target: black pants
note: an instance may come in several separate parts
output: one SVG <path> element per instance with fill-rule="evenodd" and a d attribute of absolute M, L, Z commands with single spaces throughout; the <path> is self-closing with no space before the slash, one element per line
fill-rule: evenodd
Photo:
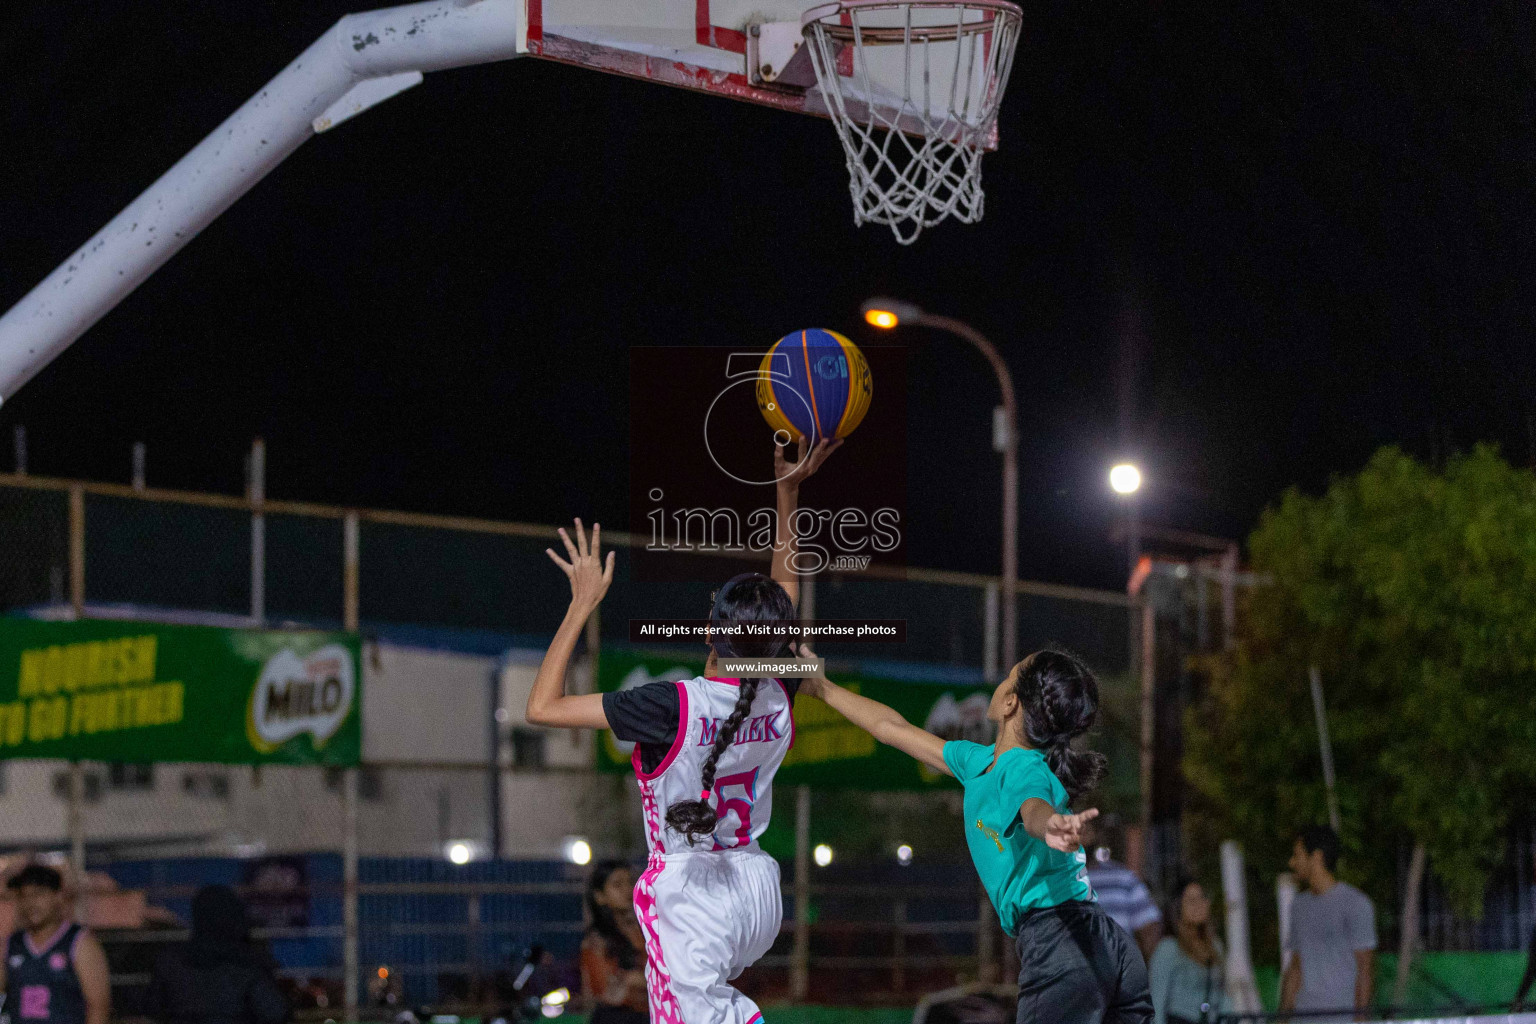
<path fill-rule="evenodd" d="M 1106 916 L 1097 903 L 1072 901 L 1054 907 L 1025 912 L 1018 929 L 1019 979 L 1018 1024 L 1145 1024 L 1153 1019 L 1146 966 L 1133 938 Z"/>
<path fill-rule="evenodd" d="M 649 1020 L 648 1013 L 621 1006 L 600 1005 L 594 1009 L 589 1019 L 589 1024 L 646 1024 Z"/>

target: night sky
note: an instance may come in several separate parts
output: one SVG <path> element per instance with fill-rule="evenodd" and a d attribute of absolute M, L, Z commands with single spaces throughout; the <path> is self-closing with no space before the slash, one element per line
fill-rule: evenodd
<path fill-rule="evenodd" d="M 874 344 L 857 308 L 869 294 L 896 294 L 972 322 L 1000 344 L 1015 373 L 1021 400 L 1021 573 L 1028 578 L 1122 586 L 1123 556 L 1108 538 L 1116 507 L 1103 473 L 1122 451 L 1140 456 L 1148 475 L 1147 521 L 1240 538 L 1288 484 L 1316 488 L 1393 441 L 1428 459 L 1487 439 L 1524 464 L 1536 446 L 1533 312 L 1536 308 L 1536 5 L 1511 3 L 1140 4 L 1027 2 L 1025 32 L 1001 123 L 1002 149 L 986 159 L 987 216 L 979 226 L 945 224 L 904 249 L 882 227 L 853 228 L 842 154 L 827 122 L 527 59 L 445 73 L 307 144 L 0 410 L 0 468 L 8 469 L 11 425 L 27 425 L 33 473 L 127 481 L 132 442 L 147 442 L 151 484 L 237 493 L 251 437 L 268 440 L 270 496 L 549 522 L 575 515 L 624 520 L 630 345 L 764 345 L 797 327 L 824 326 Z M 0 45 L 6 85 L 0 96 L 0 308 L 16 300 L 340 16 L 362 4 L 225 4 L 163 0 L 155 3 L 13 4 Z M 909 380 L 874 385 L 907 388 L 909 563 L 995 572 L 998 473 L 989 433 L 996 390 L 986 363 L 956 340 L 909 331 Z M 1119 430 L 1126 336 L 1139 356 L 1130 441 Z M 838 458 L 853 459 L 882 437 L 858 433 Z"/>

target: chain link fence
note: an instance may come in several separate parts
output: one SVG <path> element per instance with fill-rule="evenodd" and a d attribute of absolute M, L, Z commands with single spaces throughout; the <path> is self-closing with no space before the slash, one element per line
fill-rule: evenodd
<path fill-rule="evenodd" d="M 108 937 L 121 1016 L 134 1013 L 157 948 L 185 936 L 191 897 L 202 884 L 232 884 L 243 894 L 297 1006 L 324 1015 L 346 1006 L 349 974 L 361 1014 L 404 1003 L 495 1005 L 535 947 L 574 992 L 588 857 L 644 860 L 637 793 L 623 777 L 593 771 L 592 737 L 523 728 L 521 700 L 568 592 L 543 552 L 556 538 L 554 527 L 360 510 L 0 475 L 0 613 L 58 618 L 97 617 L 239 626 L 358 628 L 365 640 L 364 766 L 354 771 L 298 767 L 0 761 L 0 852 L 66 858 L 74 841 L 88 868 L 87 911 Z M 909 1003 L 915 994 L 1008 969 L 1007 948 L 967 865 L 954 793 L 852 794 L 815 791 L 811 820 L 840 846 L 837 860 L 808 874 L 808 920 L 794 921 L 794 791 L 763 846 L 781 860 L 786 888 L 785 935 L 744 982 L 760 998 Z M 951 685 L 982 682 L 997 673 L 997 580 L 909 568 L 901 579 L 817 578 L 818 618 L 900 617 L 909 623 L 905 642 L 872 648 L 828 643 L 821 653 L 877 676 Z M 1137 730 L 1124 596 L 1024 582 L 1017 600 L 1021 650 L 1053 640 L 1083 653 L 1106 678 L 1106 736 L 1131 787 L 1123 802 L 1133 813 Z M 614 531 L 620 581 L 603 605 L 600 644 L 627 645 L 630 618 L 704 615 L 708 586 L 684 583 L 624 584 L 634 569 L 627 537 Z M 797 924 L 815 969 L 804 992 L 795 992 Z M 357 523 L 355 603 L 348 609 L 347 520 Z M 909 863 L 895 858 L 897 840 L 920 851 Z M 575 686 L 592 686 L 590 663 L 582 665 Z"/>
<path fill-rule="evenodd" d="M 0 475 L 0 613 L 61 618 L 86 616 L 216 624 L 358 628 L 365 640 L 364 764 L 360 769 L 0 761 L 0 854 L 67 857 L 75 841 L 91 873 L 86 908 L 108 936 L 120 1014 L 132 1014 L 157 948 L 184 936 L 191 896 L 201 884 L 233 884 L 245 897 L 296 1006 L 324 1017 L 346 1007 L 350 978 L 359 1013 L 378 1016 L 401 1004 L 494 1005 L 536 948 L 550 956 L 553 974 L 575 992 L 587 857 L 643 861 L 637 794 L 624 777 L 594 771 L 591 735 L 527 729 L 520 706 L 567 590 L 542 553 L 556 538 L 554 527 L 326 507 Z M 964 851 L 955 793 L 810 793 L 812 834 L 837 846 L 837 859 L 796 879 L 793 789 L 762 845 L 780 860 L 786 887 L 784 936 L 742 982 L 763 1000 L 899 1002 L 970 978 L 1008 976 L 1010 948 L 983 903 Z M 909 568 L 903 578 L 818 577 L 813 596 L 817 618 L 905 618 L 905 642 L 871 647 L 825 643 L 819 653 L 874 677 L 951 685 L 981 682 L 1000 671 L 996 579 Z M 1059 642 L 1088 658 L 1104 679 L 1102 724 L 1093 745 L 1111 754 L 1112 776 L 1095 801 L 1128 822 L 1140 820 L 1144 655 L 1136 628 L 1143 612 L 1122 595 L 1023 582 L 1018 596 L 1019 650 Z M 1434 950 L 1514 949 L 1531 929 L 1530 843 L 1522 835 L 1510 851 L 1511 876 L 1490 895 L 1490 913 L 1477 923 L 1456 918 L 1431 882 L 1422 901 L 1424 947 Z M 628 538 L 611 530 L 620 578 L 601 610 L 599 644 L 626 646 L 629 619 L 705 613 L 708 585 L 648 582 L 634 587 Z M 1179 651 L 1218 643 L 1220 596 L 1196 574 L 1197 589 L 1159 612 L 1154 667 L 1158 695 L 1178 693 Z M 1181 839 L 1177 817 L 1157 818 L 1147 841 L 1175 869 Z M 1161 702 L 1155 728 L 1175 732 L 1178 701 Z M 357 529 L 356 576 L 347 576 L 348 519 Z M 795 921 L 796 882 L 805 884 L 807 919 Z M 574 688 L 592 686 L 591 664 L 576 667 Z M 897 843 L 917 848 L 909 863 L 896 859 Z M 718 562 L 719 579 L 747 566 Z"/>

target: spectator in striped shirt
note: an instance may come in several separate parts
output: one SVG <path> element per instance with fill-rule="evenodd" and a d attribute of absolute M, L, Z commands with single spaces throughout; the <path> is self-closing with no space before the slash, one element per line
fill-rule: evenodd
<path fill-rule="evenodd" d="M 1135 938 L 1145 960 L 1149 961 L 1163 934 L 1162 915 L 1143 881 L 1127 866 L 1110 858 L 1110 848 L 1102 844 L 1102 831 L 1085 836 L 1084 846 L 1091 852 L 1088 865 L 1089 880 L 1105 913 Z"/>

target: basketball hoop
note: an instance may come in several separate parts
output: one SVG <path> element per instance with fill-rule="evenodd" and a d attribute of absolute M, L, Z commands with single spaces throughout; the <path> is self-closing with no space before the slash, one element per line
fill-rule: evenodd
<path fill-rule="evenodd" d="M 800 21 L 818 85 L 845 151 L 856 223 L 888 224 L 901 244 L 911 244 L 924 229 L 952 216 L 967 224 L 981 220 L 984 210 L 980 157 L 996 144 L 996 120 L 1022 25 L 1022 8 L 1006 0 L 840 0 L 807 10 Z"/>

